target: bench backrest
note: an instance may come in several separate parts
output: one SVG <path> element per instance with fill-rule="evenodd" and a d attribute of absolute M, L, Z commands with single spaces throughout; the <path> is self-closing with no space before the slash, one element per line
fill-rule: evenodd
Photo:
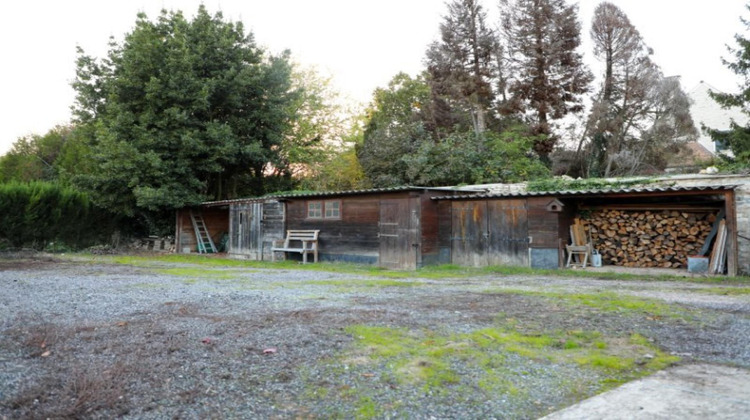
<path fill-rule="evenodd" d="M 311 247 L 306 249 L 317 250 L 317 245 L 319 230 L 287 230 L 287 235 L 284 242 L 284 248 L 289 248 L 291 247 L 290 243 L 293 241 L 305 241 L 302 243 L 308 242 Z"/>
<path fill-rule="evenodd" d="M 287 230 L 287 240 L 298 240 L 313 241 L 318 240 L 318 235 L 320 231 L 318 230 Z"/>

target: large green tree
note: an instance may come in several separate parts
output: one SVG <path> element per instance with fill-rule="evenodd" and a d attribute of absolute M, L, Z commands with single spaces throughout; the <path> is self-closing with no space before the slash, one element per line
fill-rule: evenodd
<path fill-rule="evenodd" d="M 411 180 L 405 175 L 409 165 L 405 159 L 419 148 L 422 143 L 433 141 L 426 127 L 426 122 L 431 118 L 427 115 L 430 99 L 430 89 L 424 77 L 420 76 L 413 78 L 404 73 L 400 73 L 391 80 L 386 88 L 379 88 L 375 90 L 372 103 L 366 112 L 366 119 L 362 143 L 357 146 L 357 155 L 364 171 L 374 187 L 388 187 L 408 184 Z"/>
<path fill-rule="evenodd" d="M 90 127 L 93 170 L 76 178 L 79 185 L 95 193 L 94 198 L 106 208 L 127 215 L 136 215 L 140 213 L 167 214 L 169 210 L 209 199 L 221 199 L 266 192 L 265 177 L 270 168 L 284 172 L 286 163 L 278 154 L 294 119 L 294 104 L 298 93 L 292 86 L 291 77 L 292 69 L 287 52 L 276 57 L 269 55 L 256 45 L 251 34 L 246 33 L 241 23 L 226 22 L 220 13 L 211 16 L 202 5 L 192 20 L 186 19 L 181 12 L 162 12 L 157 19 L 151 20 L 144 14 L 139 14 L 134 29 L 126 35 L 122 43 L 111 42 L 109 54 L 104 60 L 97 60 L 80 51 L 75 82 L 77 97 L 74 113 L 79 125 Z"/>

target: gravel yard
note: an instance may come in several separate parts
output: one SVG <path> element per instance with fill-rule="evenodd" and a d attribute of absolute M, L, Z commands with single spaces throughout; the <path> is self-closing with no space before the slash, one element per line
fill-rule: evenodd
<path fill-rule="evenodd" d="M 750 284 L 643 280 L 612 280 L 534 275 L 457 275 L 416 272 L 411 275 L 327 266 L 330 270 L 247 264 L 143 258 L 122 261 L 114 258 L 29 256 L 0 261 L 0 419 L 35 418 L 490 418 L 536 418 L 667 366 L 696 361 L 750 368 Z"/>

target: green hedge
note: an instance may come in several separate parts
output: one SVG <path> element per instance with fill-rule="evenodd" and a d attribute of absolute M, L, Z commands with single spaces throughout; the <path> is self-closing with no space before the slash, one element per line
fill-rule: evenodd
<path fill-rule="evenodd" d="M 97 243 L 110 235 L 115 226 L 114 218 L 106 212 L 93 205 L 86 194 L 70 187 L 62 186 L 56 183 L 42 182 L 21 183 L 12 182 L 0 185 L 0 242 L 15 248 L 28 247 L 38 249 L 76 249 L 86 247 Z"/>

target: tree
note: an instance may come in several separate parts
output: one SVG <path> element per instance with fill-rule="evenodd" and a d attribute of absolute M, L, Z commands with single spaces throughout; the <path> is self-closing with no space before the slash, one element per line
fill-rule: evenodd
<path fill-rule="evenodd" d="M 433 42 L 427 50 L 426 61 L 434 111 L 434 126 L 450 130 L 457 124 L 471 127 L 478 136 L 486 130 L 491 108 L 495 98 L 492 83 L 497 76 L 496 57 L 499 52 L 499 46 L 495 33 L 486 26 L 486 14 L 477 0 L 455 0 L 447 4 L 448 12 L 440 26 L 441 41 Z"/>
<path fill-rule="evenodd" d="M 731 59 L 721 59 L 725 66 L 743 79 L 744 85 L 739 93 L 721 93 L 715 92 L 711 93 L 712 98 L 725 108 L 734 107 L 741 107 L 744 113 L 750 115 L 750 39 L 740 34 L 735 34 L 736 47 L 727 46 Z M 712 139 L 729 147 L 735 157 L 731 158 L 742 166 L 750 166 L 750 125 L 742 126 L 732 121 L 728 130 L 720 130 L 708 127 L 707 130 Z M 740 18 L 745 27 L 750 29 L 750 20 Z M 750 3 L 745 7 L 750 11 Z"/>
<path fill-rule="evenodd" d="M 505 52 L 508 98 L 501 106 L 503 113 L 528 117 L 535 135 L 540 135 L 533 149 L 546 161 L 557 141 L 552 125 L 554 121 L 561 119 L 570 113 L 577 113 L 583 110 L 582 97 L 587 91 L 593 76 L 583 63 L 582 55 L 578 51 L 580 44 L 580 25 L 577 19 L 577 5 L 566 5 L 565 0 L 501 0 L 502 21 L 501 25 Z"/>
<path fill-rule="evenodd" d="M 679 79 L 674 77 L 664 77 L 660 69 L 651 59 L 652 50 L 646 46 L 639 33 L 622 11 L 613 4 L 605 2 L 597 5 L 592 22 L 591 35 L 594 42 L 594 55 L 605 63 L 602 86 L 593 103 L 588 130 L 590 138 L 588 166 L 589 174 L 594 176 L 631 175 L 637 172 L 648 172 L 659 171 L 666 166 L 665 151 L 676 147 L 680 141 L 692 138 L 696 134 L 689 111 L 689 99 L 680 86 Z"/>
<path fill-rule="evenodd" d="M 286 164 L 280 157 L 280 149 L 294 120 L 293 104 L 299 93 L 292 88 L 289 53 L 272 57 L 256 46 L 251 34 L 245 34 L 242 23 L 225 23 L 220 12 L 212 16 L 201 5 L 195 17 L 189 22 L 180 12 L 162 12 L 156 21 L 150 21 L 145 14 L 139 14 L 134 28 L 119 45 L 112 40 L 106 60 L 97 60 L 80 51 L 77 66 L 77 77 L 73 85 L 78 94 L 74 111 L 78 124 L 87 127 L 92 147 L 93 171 L 75 178 L 77 184 L 95 193 L 94 198 L 107 209 L 126 215 L 143 214 L 168 214 L 170 210 L 210 199 L 220 199 L 265 192 L 264 180 L 268 167 L 283 168 Z"/>
<path fill-rule="evenodd" d="M 73 126 L 57 126 L 43 135 L 31 135 L 17 139 L 10 151 L 0 157 L 0 182 L 18 181 L 22 182 L 39 181 L 53 181 L 59 178 L 59 159 L 65 152 L 67 144 L 73 136 Z"/>
<path fill-rule="evenodd" d="M 374 91 L 372 103 L 367 111 L 363 140 L 357 147 L 357 156 L 365 174 L 373 185 L 379 187 L 401 186 L 410 182 L 406 174 L 408 166 L 404 158 L 412 154 L 425 142 L 433 142 L 424 122 L 430 120 L 426 106 L 430 100 L 430 87 L 422 76 L 413 78 L 404 73 L 398 73 L 389 83 L 387 88 L 379 88 Z"/>

